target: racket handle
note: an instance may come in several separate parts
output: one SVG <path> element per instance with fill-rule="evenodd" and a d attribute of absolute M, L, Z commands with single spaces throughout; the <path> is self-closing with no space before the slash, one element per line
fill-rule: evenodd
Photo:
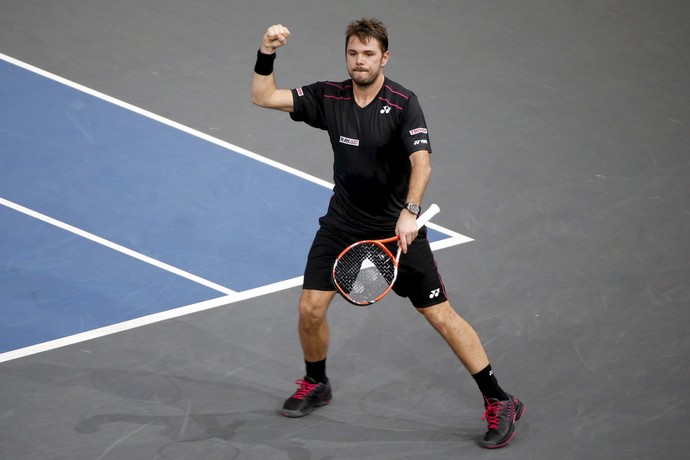
<path fill-rule="evenodd" d="M 417 224 L 418 228 L 420 228 L 430 221 L 432 217 L 439 213 L 441 208 L 436 204 L 431 204 L 427 210 L 420 215 L 417 219 Z"/>

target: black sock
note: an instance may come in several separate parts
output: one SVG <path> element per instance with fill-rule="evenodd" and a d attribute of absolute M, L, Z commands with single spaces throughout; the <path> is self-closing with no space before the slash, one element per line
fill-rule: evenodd
<path fill-rule="evenodd" d="M 327 383 L 328 380 L 326 376 L 326 359 L 316 362 L 309 362 L 305 360 L 306 368 L 306 375 L 318 383 Z"/>
<path fill-rule="evenodd" d="M 481 392 L 485 398 L 490 399 L 506 400 L 510 397 L 501 389 L 493 372 L 491 365 L 489 364 L 488 366 L 478 373 L 472 375 L 476 382 Z"/>

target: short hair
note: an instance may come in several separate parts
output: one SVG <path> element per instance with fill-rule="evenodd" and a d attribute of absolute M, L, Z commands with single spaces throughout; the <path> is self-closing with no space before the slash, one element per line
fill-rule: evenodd
<path fill-rule="evenodd" d="M 364 43 L 371 39 L 377 39 L 384 54 L 388 49 L 388 37 L 387 30 L 383 23 L 380 20 L 372 18 L 364 18 L 351 22 L 346 29 L 346 49 L 351 37 L 354 36 Z"/>

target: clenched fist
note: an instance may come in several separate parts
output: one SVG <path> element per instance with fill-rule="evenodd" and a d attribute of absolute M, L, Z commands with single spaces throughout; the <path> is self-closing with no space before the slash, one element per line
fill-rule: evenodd
<path fill-rule="evenodd" d="M 287 43 L 287 39 L 290 34 L 289 30 L 281 24 L 277 24 L 269 27 L 264 34 L 261 45 L 261 52 L 265 54 L 273 54 L 277 48 L 283 46 Z"/>

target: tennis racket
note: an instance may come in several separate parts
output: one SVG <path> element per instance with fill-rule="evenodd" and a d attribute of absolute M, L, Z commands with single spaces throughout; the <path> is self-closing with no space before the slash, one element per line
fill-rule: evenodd
<path fill-rule="evenodd" d="M 385 296 L 391 289 L 397 277 L 399 260 L 401 255 L 401 248 L 399 244 L 396 256 L 384 245 L 399 240 L 398 235 L 390 238 L 379 240 L 367 240 L 359 241 L 349 246 L 341 252 L 334 263 L 332 275 L 334 283 L 337 289 L 344 298 L 355 305 L 364 306 L 373 304 Z M 432 204 L 416 221 L 419 229 L 441 210 L 436 204 Z"/>

